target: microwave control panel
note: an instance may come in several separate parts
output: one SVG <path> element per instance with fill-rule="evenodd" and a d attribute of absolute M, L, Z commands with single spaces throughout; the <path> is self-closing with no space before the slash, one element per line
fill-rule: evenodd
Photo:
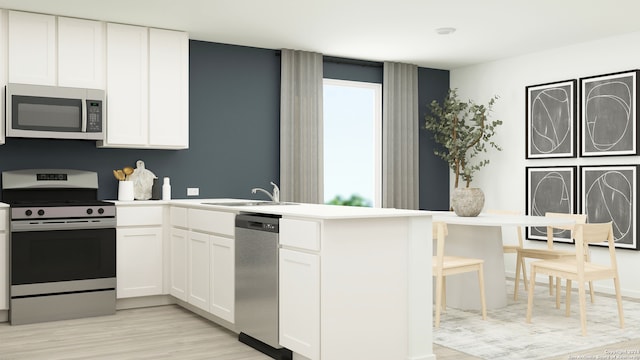
<path fill-rule="evenodd" d="M 87 100 L 87 123 L 86 132 L 102 132 L 102 101 L 98 100 Z"/>

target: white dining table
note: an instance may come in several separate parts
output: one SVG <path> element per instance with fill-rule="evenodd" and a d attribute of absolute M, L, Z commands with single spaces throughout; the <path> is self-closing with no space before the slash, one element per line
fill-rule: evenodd
<path fill-rule="evenodd" d="M 433 211 L 433 222 L 443 222 L 447 224 L 448 234 L 445 240 L 445 254 L 478 258 L 484 259 L 484 271 L 485 289 L 487 309 L 495 309 L 507 306 L 507 293 L 503 249 L 503 229 L 512 229 L 514 242 L 516 238 L 515 229 L 522 225 L 524 237 L 524 227 L 541 227 L 572 224 L 574 220 L 569 219 L 538 216 L 482 213 L 475 217 L 461 217 L 452 212 Z M 446 296 L 447 306 L 460 309 L 480 309 L 479 284 L 476 273 L 466 273 L 447 277 L 446 282 Z"/>

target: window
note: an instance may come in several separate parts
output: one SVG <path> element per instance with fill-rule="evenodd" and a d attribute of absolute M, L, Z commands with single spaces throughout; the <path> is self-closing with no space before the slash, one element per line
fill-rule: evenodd
<path fill-rule="evenodd" d="M 381 111 L 382 95 L 382 84 L 329 79 L 324 79 L 323 104 L 324 140 L 324 202 L 354 205 L 381 207 L 381 170 L 382 166 L 381 143 L 382 115 Z M 364 203 L 359 205 L 360 199 Z"/>

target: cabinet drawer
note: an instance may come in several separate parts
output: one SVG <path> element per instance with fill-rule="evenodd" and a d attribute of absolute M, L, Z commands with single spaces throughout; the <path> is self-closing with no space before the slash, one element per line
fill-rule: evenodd
<path fill-rule="evenodd" d="M 188 216 L 189 228 L 193 230 L 219 234 L 230 236 L 234 236 L 235 228 L 235 213 L 195 209 L 188 209 Z"/>
<path fill-rule="evenodd" d="M 116 206 L 117 214 L 117 226 L 139 226 L 158 225 L 162 225 L 163 221 L 163 206 L 132 206 L 130 207 Z"/>
<path fill-rule="evenodd" d="M 170 209 L 170 225 L 174 227 L 181 227 L 185 228 L 188 226 L 187 213 L 187 208 L 178 207 L 172 206 Z"/>
<path fill-rule="evenodd" d="M 281 245 L 293 247 L 315 251 L 319 251 L 320 247 L 320 223 L 313 221 L 300 220 L 292 219 L 280 219 L 280 229 L 279 240 Z"/>

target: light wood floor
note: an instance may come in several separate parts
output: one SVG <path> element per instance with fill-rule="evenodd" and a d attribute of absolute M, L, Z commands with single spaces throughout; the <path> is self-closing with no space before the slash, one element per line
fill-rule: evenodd
<path fill-rule="evenodd" d="M 0 323 L 0 360 L 25 360 L 118 359 L 127 359 L 234 360 L 272 360 L 271 358 L 237 341 L 237 335 L 176 305 L 163 306 L 124 310 L 118 310 L 117 315 L 25 325 L 12 326 L 7 323 Z"/>
<path fill-rule="evenodd" d="M 25 325 L 12 326 L 7 323 L 0 323 L 0 360 L 19 360 L 126 359 L 233 360 L 269 360 L 272 359 L 237 341 L 237 335 L 176 305 L 161 306 L 117 311 L 117 315 Z M 571 355 L 597 355 L 604 356 L 609 352 L 617 350 L 639 351 L 640 347 L 640 340 L 630 341 L 577 353 Z M 437 360 L 473 360 L 478 358 L 444 347 L 433 344 Z M 549 360 L 567 360 L 569 356 L 550 357 Z"/>

